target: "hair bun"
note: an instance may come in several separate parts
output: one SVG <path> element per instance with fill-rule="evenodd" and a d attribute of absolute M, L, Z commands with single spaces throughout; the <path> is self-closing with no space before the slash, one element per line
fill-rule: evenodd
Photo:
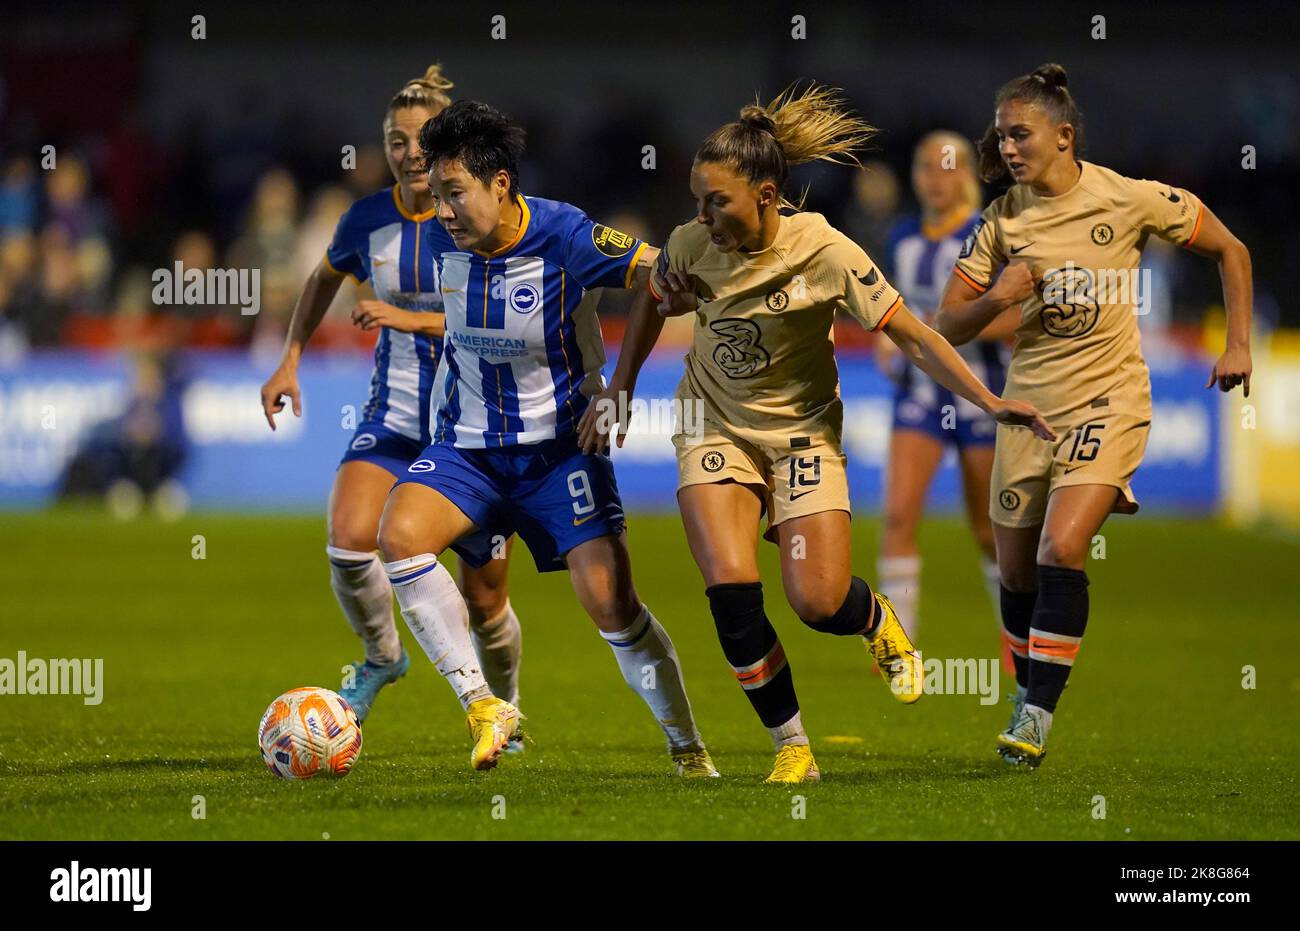
<path fill-rule="evenodd" d="M 407 87 L 423 88 L 433 91 L 443 91 L 451 89 L 456 85 L 442 74 L 442 67 L 440 63 L 436 63 L 429 66 L 422 77 L 414 78 L 407 82 Z"/>
<path fill-rule="evenodd" d="M 1065 67 L 1055 63 L 1048 63 L 1040 66 L 1031 73 L 1031 77 L 1041 81 L 1050 88 L 1068 88 L 1068 77 Z"/>
<path fill-rule="evenodd" d="M 777 132 L 777 127 L 775 122 L 765 109 L 757 105 L 747 105 L 740 111 L 740 122 L 747 127 L 762 130 L 775 136 Z"/>

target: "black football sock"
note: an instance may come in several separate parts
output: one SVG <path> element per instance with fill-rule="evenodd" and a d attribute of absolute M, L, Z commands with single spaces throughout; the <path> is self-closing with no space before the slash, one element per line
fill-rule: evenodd
<path fill-rule="evenodd" d="M 859 577 L 854 576 L 851 580 L 848 592 L 843 603 L 832 616 L 814 623 L 804 620 L 805 624 L 814 630 L 839 636 L 866 636 L 872 634 L 880 621 L 876 614 L 876 603 L 874 595 L 868 584 Z"/>
<path fill-rule="evenodd" d="M 1012 656 L 1017 684 L 1022 687 L 1028 687 L 1029 675 L 1028 641 L 1031 623 L 1038 595 L 1038 591 L 1018 592 L 1008 590 L 1004 585 L 1000 585 L 1000 603 L 1003 628 Z"/>
<path fill-rule="evenodd" d="M 1087 577 L 1084 571 L 1052 566 L 1038 565 L 1039 589 L 1030 627 L 1028 651 L 1029 661 L 1027 703 L 1054 712 L 1075 660 L 1087 623 L 1089 606 Z"/>
<path fill-rule="evenodd" d="M 764 611 L 762 583 L 728 583 L 711 586 L 706 591 L 723 653 L 763 724 L 770 729 L 777 728 L 791 720 L 799 711 L 792 675 L 779 639 Z"/>

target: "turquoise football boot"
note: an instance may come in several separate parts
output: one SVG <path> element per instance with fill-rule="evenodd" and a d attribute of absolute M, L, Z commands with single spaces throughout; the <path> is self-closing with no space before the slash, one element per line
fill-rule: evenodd
<path fill-rule="evenodd" d="M 386 685 L 396 681 L 405 675 L 410 665 L 409 655 L 403 650 L 401 656 L 396 662 L 386 665 L 378 665 L 370 662 L 352 663 L 351 667 L 354 671 L 353 684 L 351 688 L 342 688 L 339 693 L 352 707 L 360 723 L 364 724 L 379 690 Z"/>

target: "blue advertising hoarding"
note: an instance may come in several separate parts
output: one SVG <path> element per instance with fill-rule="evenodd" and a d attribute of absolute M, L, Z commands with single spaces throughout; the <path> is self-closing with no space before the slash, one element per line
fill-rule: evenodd
<path fill-rule="evenodd" d="M 369 360 L 355 355 L 310 355 L 302 366 L 303 418 L 280 414 L 278 431 L 269 431 L 260 409 L 259 388 L 275 361 L 256 363 L 245 354 L 197 353 L 185 356 L 173 398 L 186 441 L 185 462 L 179 477 L 196 508 L 323 512 L 334 470 L 360 417 L 370 378 Z M 34 508 L 52 502 L 71 458 L 84 446 L 96 427 L 121 415 L 130 405 L 138 376 L 133 361 L 125 355 L 36 354 L 0 371 L 0 508 Z M 1203 389 L 1205 366 L 1198 361 L 1152 371 L 1155 419 L 1144 463 L 1133 484 L 1143 508 L 1202 514 L 1217 510 L 1222 498 L 1220 467 L 1223 456 L 1216 393 Z M 891 412 L 891 386 L 868 357 L 847 355 L 839 360 L 850 488 L 855 504 L 872 513 L 879 510 Z M 629 508 L 667 510 L 675 506 L 675 459 L 666 428 L 659 432 L 635 434 L 614 454 L 620 488 Z M 637 397 L 665 409 L 681 372 L 680 357 L 666 352 L 650 359 L 640 377 Z M 933 484 L 929 505 L 940 512 L 960 507 L 959 478 L 950 452 Z"/>

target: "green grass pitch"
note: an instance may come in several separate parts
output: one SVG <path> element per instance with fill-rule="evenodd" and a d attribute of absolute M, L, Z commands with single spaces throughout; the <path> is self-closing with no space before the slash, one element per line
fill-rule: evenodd
<path fill-rule="evenodd" d="M 1011 770 L 991 752 L 1009 705 L 984 706 L 976 696 L 933 695 L 905 708 L 870 674 L 861 642 L 818 635 L 798 623 L 781 596 L 773 546 L 761 547 L 770 615 L 784 640 L 824 780 L 818 786 L 764 787 L 772 746 L 724 663 L 676 515 L 634 517 L 630 535 L 638 590 L 675 639 L 697 716 L 724 779 L 687 783 L 673 777 L 658 729 L 621 679 L 609 650 L 577 607 L 565 574 L 537 575 L 521 548 L 512 571 L 513 600 L 525 628 L 522 691 L 532 745 L 488 774 L 469 772 L 467 736 L 459 705 L 403 628 L 413 673 L 378 699 L 357 766 L 343 781 L 280 782 L 264 769 L 254 737 L 259 717 L 275 694 L 303 684 L 337 687 L 341 666 L 361 652 L 329 593 L 321 519 L 192 515 L 177 523 L 112 524 L 94 512 L 6 515 L 0 541 L 0 657 L 103 657 L 103 703 L 87 707 L 78 696 L 0 696 L 0 837 L 24 839 L 447 838 L 821 839 L 1046 838 L 1072 839 L 1289 838 L 1300 836 L 1296 765 L 1300 758 L 1300 668 L 1294 595 L 1300 540 L 1236 532 L 1206 521 L 1118 517 L 1106 527 L 1106 559 L 1090 563 L 1092 619 L 1075 675 L 1059 709 L 1046 762 L 1036 773 Z M 923 523 L 922 649 L 929 656 L 995 656 L 995 627 L 969 536 L 960 521 L 937 518 Z M 854 522 L 855 565 L 870 580 L 877 523 Z M 192 559 L 193 535 L 205 537 L 206 559 Z M 1256 668 L 1257 687 L 1242 688 L 1246 665 Z M 203 796 L 207 817 L 194 819 L 195 796 Z"/>

